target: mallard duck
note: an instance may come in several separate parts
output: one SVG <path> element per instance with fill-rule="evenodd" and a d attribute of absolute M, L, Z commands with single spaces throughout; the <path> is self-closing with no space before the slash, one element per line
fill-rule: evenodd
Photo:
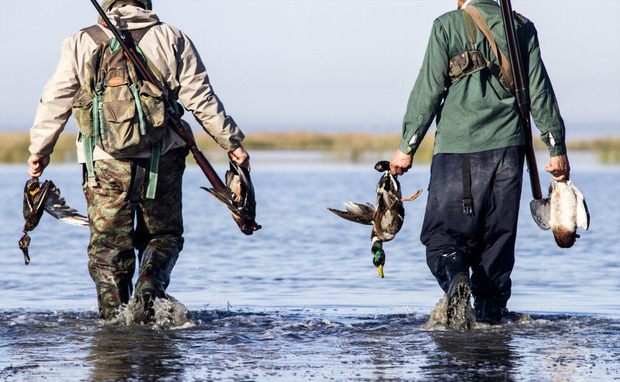
<path fill-rule="evenodd" d="M 76 210 L 66 205 L 64 198 L 60 197 L 61 193 L 52 181 L 39 182 L 38 178 L 32 178 L 26 182 L 24 189 L 23 212 L 25 223 L 23 231 L 25 233 L 19 242 L 19 246 L 23 253 L 26 266 L 30 261 L 28 250 L 31 239 L 27 233 L 35 229 L 42 216 L 44 210 L 55 218 L 70 224 L 80 226 L 89 226 L 88 218 L 82 215 L 78 214 Z"/>
<path fill-rule="evenodd" d="M 262 227 L 255 222 L 256 210 L 256 205 L 254 189 L 250 176 L 250 169 L 243 166 L 240 166 L 230 160 L 229 165 L 230 169 L 226 172 L 225 177 L 227 187 L 219 189 L 200 187 L 208 192 L 225 205 L 231 212 L 234 220 L 244 234 L 251 235 Z"/>
<path fill-rule="evenodd" d="M 421 194 L 422 190 L 417 190 L 412 197 L 406 199 L 402 199 L 402 195 L 401 188 L 396 175 L 390 174 L 389 161 L 380 161 L 374 167 L 378 172 L 383 172 L 376 189 L 377 195 L 377 207 L 373 206 L 371 203 L 361 204 L 350 202 L 344 204 L 346 211 L 329 208 L 327 209 L 344 219 L 366 225 L 372 225 L 371 240 L 372 244 L 371 251 L 373 255 L 373 263 L 378 269 L 379 277 L 384 278 L 383 268 L 385 263 L 385 255 L 382 244 L 393 239 L 400 230 L 404 221 L 405 211 L 402 203 L 405 201 L 410 201 L 414 200 Z"/>
<path fill-rule="evenodd" d="M 551 182 L 549 190 L 549 197 L 537 200 L 533 200 L 530 204 L 532 215 L 537 224 L 544 230 L 552 229 L 555 240 L 559 247 L 564 248 L 569 248 L 573 246 L 576 239 L 580 237 L 576 232 L 578 227 L 580 226 L 587 230 L 589 229 L 590 217 L 587 205 L 582 194 L 570 180 L 564 182 Z"/>

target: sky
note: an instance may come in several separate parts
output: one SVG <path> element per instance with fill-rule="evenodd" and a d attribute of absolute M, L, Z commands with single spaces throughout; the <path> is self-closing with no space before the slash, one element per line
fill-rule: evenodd
<path fill-rule="evenodd" d="M 407 101 L 422 62 L 433 19 L 456 8 L 456 0 L 269 0 L 154 0 L 154 9 L 163 21 L 182 29 L 195 43 L 208 70 L 213 87 L 229 113 L 246 132 L 298 129 L 330 131 L 347 130 L 399 132 Z M 513 8 L 533 21 L 537 27 L 543 59 L 549 72 L 570 137 L 604 134 L 620 135 L 620 0 L 512 0 Z M 62 40 L 80 29 L 96 22 L 96 12 L 89 0 L 0 0 L 0 130 L 25 130 L 30 128 L 43 87 L 57 65 Z M 76 129 L 71 121 L 67 129 Z"/>

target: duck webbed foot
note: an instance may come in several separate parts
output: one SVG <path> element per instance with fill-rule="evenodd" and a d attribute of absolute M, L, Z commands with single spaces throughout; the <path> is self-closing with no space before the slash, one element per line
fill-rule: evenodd
<path fill-rule="evenodd" d="M 405 198 L 401 199 L 401 202 L 410 201 L 412 201 L 416 199 L 422 192 L 422 190 L 418 190 L 409 198 Z"/>
<path fill-rule="evenodd" d="M 380 278 L 384 278 L 383 268 L 385 263 L 385 253 L 383 250 L 381 241 L 374 241 L 372 247 L 371 252 L 373 255 L 373 263 L 378 269 L 378 273 Z"/>

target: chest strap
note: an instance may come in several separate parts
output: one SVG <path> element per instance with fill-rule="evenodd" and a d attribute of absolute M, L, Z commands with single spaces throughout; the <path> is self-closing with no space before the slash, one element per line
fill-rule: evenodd
<path fill-rule="evenodd" d="M 473 6 L 469 6 L 461 10 L 470 42 L 472 46 L 472 50 L 460 54 L 454 57 L 450 61 L 450 70 L 449 74 L 452 84 L 467 76 L 482 70 L 487 70 L 499 79 L 502 85 L 514 92 L 514 82 L 509 60 L 505 56 L 498 46 L 486 22 L 480 12 Z M 500 65 L 498 65 L 492 62 L 482 55 L 482 53 L 477 49 L 477 28 L 481 30 L 487 39 Z"/>

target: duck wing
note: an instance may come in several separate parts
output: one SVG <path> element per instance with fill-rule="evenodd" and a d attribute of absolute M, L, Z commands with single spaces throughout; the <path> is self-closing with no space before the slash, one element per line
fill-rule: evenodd
<path fill-rule="evenodd" d="M 32 178 L 26 182 L 24 189 L 23 212 L 23 216 L 25 220 L 24 233 L 33 230 L 38 224 L 43 213 L 43 205 L 46 197 L 49 191 L 49 186 L 45 183 L 40 183 L 38 178 Z"/>
<path fill-rule="evenodd" d="M 589 229 L 590 221 L 590 216 L 588 208 L 584 198 L 582 194 L 572 182 L 569 179 L 567 182 L 568 186 L 572 189 L 577 199 L 577 226 L 580 226 L 587 230 Z"/>
<path fill-rule="evenodd" d="M 393 204 L 390 208 L 382 209 L 377 209 L 377 212 L 374 217 L 375 234 L 380 240 L 384 242 L 392 240 L 402 227 L 403 226 L 405 213 L 402 203 L 398 202 Z"/>
<path fill-rule="evenodd" d="M 549 230 L 551 227 L 550 221 L 551 215 L 551 206 L 549 198 L 545 198 L 541 199 L 535 199 L 530 202 L 530 208 L 532 216 L 534 220 L 539 227 L 544 230 Z"/>
<path fill-rule="evenodd" d="M 256 213 L 256 204 L 254 187 L 251 180 L 249 168 L 240 166 L 231 161 L 229 163 L 230 170 L 226 172 L 226 188 L 220 189 L 200 187 L 208 192 L 227 207 L 231 211 L 233 219 L 238 225 L 243 234 L 250 235 L 263 227 L 255 222 Z"/>
<path fill-rule="evenodd" d="M 550 196 L 554 188 L 554 184 L 552 180 L 549 189 L 549 197 L 540 199 L 535 199 L 530 202 L 530 208 L 532 216 L 534 220 L 539 227 L 544 230 L 549 230 L 551 227 L 551 207 Z"/>
<path fill-rule="evenodd" d="M 383 242 L 392 240 L 402 227 L 405 214 L 401 199 L 402 197 L 400 184 L 396 176 L 386 171 L 377 184 L 377 207 L 374 219 L 375 236 Z"/>
<path fill-rule="evenodd" d="M 60 220 L 66 223 L 78 226 L 89 226 L 88 218 L 76 212 L 77 211 L 66 204 L 65 199 L 60 196 L 61 194 L 59 189 L 50 181 L 48 181 L 49 185 L 49 190 L 43 203 L 44 210 L 55 218 Z"/>
<path fill-rule="evenodd" d="M 375 208 L 372 204 L 368 203 L 364 205 L 352 202 L 344 203 L 346 211 L 337 210 L 337 209 L 328 208 L 328 210 L 332 212 L 343 219 L 347 220 L 361 224 L 368 225 L 372 225 L 373 220 L 375 212 Z"/>

